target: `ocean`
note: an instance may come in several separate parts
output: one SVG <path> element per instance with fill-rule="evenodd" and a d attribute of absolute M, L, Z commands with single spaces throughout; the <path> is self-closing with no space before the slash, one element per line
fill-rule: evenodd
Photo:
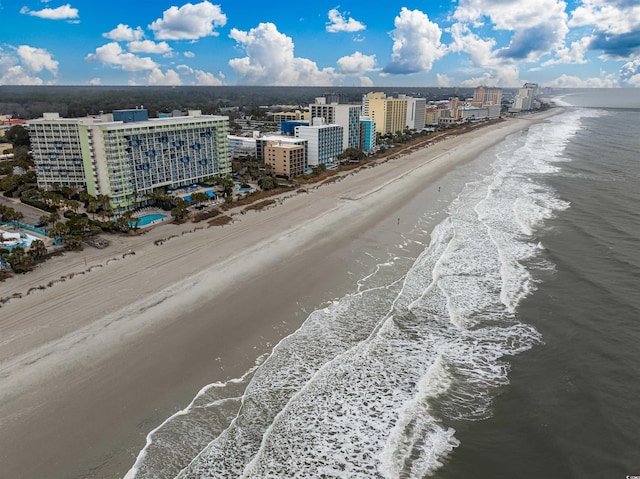
<path fill-rule="evenodd" d="M 406 208 L 416 213 L 409 228 L 391 244 L 357 252 L 358 272 L 349 294 L 333 299 L 310 313 L 302 325 L 241 378 L 205 386 L 189 405 L 151 432 L 127 478 L 273 478 L 296 477 L 353 478 L 409 478 L 512 477 L 525 478 L 621 477 L 640 473 L 640 417 L 636 405 L 640 396 L 640 217 L 640 91 L 596 91 L 559 92 L 563 112 L 516 134 L 445 177 L 439 202 L 418 194 Z"/>

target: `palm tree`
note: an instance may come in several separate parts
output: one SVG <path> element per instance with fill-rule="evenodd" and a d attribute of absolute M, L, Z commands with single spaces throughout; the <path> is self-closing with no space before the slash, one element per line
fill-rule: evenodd
<path fill-rule="evenodd" d="M 68 200 L 67 203 L 68 207 L 70 208 L 77 214 L 79 207 L 80 209 L 81 204 L 79 201 L 73 200 Z"/>
<path fill-rule="evenodd" d="M 98 195 L 97 199 L 98 203 L 100 206 L 104 215 L 108 216 L 112 216 L 113 212 L 111 205 L 111 200 L 109 196 L 110 195 Z"/>
<path fill-rule="evenodd" d="M 51 237 L 56 238 L 62 241 L 69 233 L 69 227 L 63 222 L 56 222 L 50 230 Z"/>
<path fill-rule="evenodd" d="M 138 223 L 138 218 L 134 217 L 133 211 L 129 210 L 125 210 L 122 214 L 118 219 L 117 222 L 120 229 L 125 232 L 136 228 Z"/>
<path fill-rule="evenodd" d="M 39 259 L 43 257 L 47 254 L 47 248 L 42 240 L 34 240 L 31 244 L 29 250 L 29 254 L 35 259 Z"/>

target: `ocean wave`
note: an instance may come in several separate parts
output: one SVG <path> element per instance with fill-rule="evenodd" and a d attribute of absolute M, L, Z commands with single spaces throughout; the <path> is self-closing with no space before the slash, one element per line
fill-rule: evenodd
<path fill-rule="evenodd" d="M 436 471 L 459 444 L 453 425 L 458 421 L 478 421 L 490 416 L 495 389 L 508 384 L 508 357 L 528 350 L 542 339 L 534 327 L 520 322 L 516 311 L 521 301 L 536 289 L 530 269 L 541 264 L 539 257 L 544 253 L 535 234 L 554 213 L 569 206 L 538 179 L 554 172 L 553 162 L 561 159 L 566 140 L 580 128 L 580 114 L 573 111 L 532 127 L 526 134 L 512 136 L 493 152 L 496 159 L 491 172 L 467 184 L 449 208 L 449 216 L 432 230 L 428 244 L 410 265 L 408 257 L 394 253 L 356 284 L 356 291 L 311 314 L 300 329 L 279 343 L 266 361 L 257 368 L 244 390 L 237 413 L 227 428 L 211 441 L 180 474 L 179 478 L 222 477 L 268 478 L 295 477 L 423 477 Z"/>

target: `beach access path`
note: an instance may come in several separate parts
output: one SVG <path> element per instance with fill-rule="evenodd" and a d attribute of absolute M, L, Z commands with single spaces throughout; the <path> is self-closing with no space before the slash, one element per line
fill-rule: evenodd
<path fill-rule="evenodd" d="M 309 293 L 314 281 L 330 281 L 332 244 L 348 242 L 386 215 L 391 215 L 416 192 L 428 187 L 457 165 L 471 160 L 507 136 L 557 112 L 553 111 L 517 119 L 512 119 L 443 140 L 422 150 L 366 168 L 304 193 L 287 193 L 274 208 L 234 215 L 232 224 L 207 228 L 206 222 L 160 225 L 141 235 L 116 237 L 104 251 L 90 248 L 51 259 L 31 273 L 0 283 L 0 297 L 23 293 L 0 308 L 0 462 L 5 477 L 37 478 L 96 477 L 121 477 L 133 463 L 147 433 L 180 407 L 184 407 L 204 384 L 241 376 L 266 351 L 300 324 L 291 319 L 285 327 L 277 327 L 300 308 L 293 299 Z"/>

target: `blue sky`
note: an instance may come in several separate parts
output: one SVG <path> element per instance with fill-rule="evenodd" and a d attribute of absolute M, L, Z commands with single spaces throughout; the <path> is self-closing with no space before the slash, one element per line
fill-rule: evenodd
<path fill-rule="evenodd" d="M 432 86 L 520 86 L 525 80 L 556 87 L 640 87 L 640 0 L 464 0 L 382 1 L 346 0 L 335 2 L 228 0 L 185 3 L 161 0 L 0 0 L 0 85 L 35 84 L 78 85 L 199 85 Z"/>

